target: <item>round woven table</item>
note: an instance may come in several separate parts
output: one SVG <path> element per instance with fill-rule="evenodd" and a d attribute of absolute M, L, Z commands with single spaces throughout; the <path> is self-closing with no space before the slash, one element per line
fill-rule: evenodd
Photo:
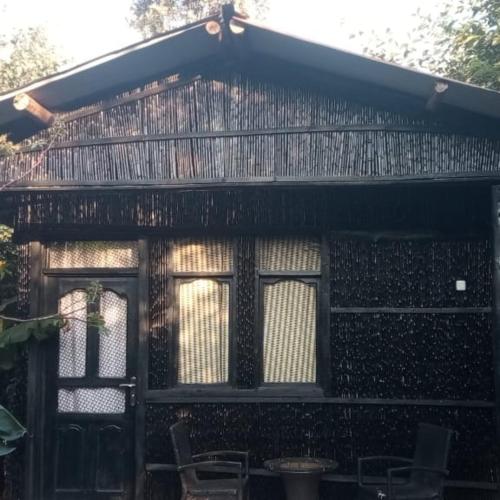
<path fill-rule="evenodd" d="M 320 458 L 304 457 L 287 457 L 264 461 L 264 465 L 268 470 L 279 473 L 283 481 L 286 493 L 287 500 L 317 500 L 319 497 L 319 483 L 322 475 L 337 468 L 339 464 L 332 460 Z"/>

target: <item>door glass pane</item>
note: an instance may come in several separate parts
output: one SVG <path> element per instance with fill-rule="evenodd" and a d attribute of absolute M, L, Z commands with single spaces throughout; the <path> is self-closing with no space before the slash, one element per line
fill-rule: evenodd
<path fill-rule="evenodd" d="M 310 238 L 260 238 L 257 243 L 258 247 L 258 253 L 259 269 L 263 271 L 320 271 L 320 245 L 319 240 Z"/>
<path fill-rule="evenodd" d="M 86 337 L 87 323 L 86 325 L 87 311 L 86 292 L 82 290 L 74 290 L 60 298 L 59 305 L 59 311 L 68 318 L 65 326 L 60 329 L 59 340 L 59 367 L 58 372 L 60 377 L 82 377 L 85 375 L 86 353 Z"/>
<path fill-rule="evenodd" d="M 233 254 L 231 241 L 223 239 L 214 239 L 180 239 L 173 242 L 172 261 L 173 272 L 230 272 L 233 268 Z"/>
<path fill-rule="evenodd" d="M 48 267 L 53 268 L 126 268 L 138 266 L 138 251 L 137 242 L 133 241 L 72 241 L 74 242 L 54 243 L 50 244 L 48 248 Z"/>
<path fill-rule="evenodd" d="M 179 324 L 178 383 L 185 384 L 198 384 L 225 383 L 228 379 L 228 344 L 229 284 L 207 279 L 197 279 L 190 282 L 184 282 L 179 285 Z"/>
<path fill-rule="evenodd" d="M 127 319 L 127 300 L 112 291 L 104 291 L 101 297 L 100 304 L 100 311 L 105 323 L 106 331 L 99 335 L 99 377 L 126 377 Z"/>
<path fill-rule="evenodd" d="M 58 411 L 62 413 L 84 413 L 107 414 L 116 414 L 125 412 L 125 394 L 122 389 L 110 388 L 79 388 L 75 389 L 59 389 L 58 394 Z"/>
<path fill-rule="evenodd" d="M 285 280 L 272 284 L 264 284 L 264 303 L 264 383 L 314 383 L 316 379 L 316 290 L 314 286 L 298 281 Z"/>

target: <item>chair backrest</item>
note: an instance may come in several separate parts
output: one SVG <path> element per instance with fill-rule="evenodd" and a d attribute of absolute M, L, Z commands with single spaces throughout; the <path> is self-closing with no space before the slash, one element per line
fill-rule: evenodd
<path fill-rule="evenodd" d="M 448 457 L 453 431 L 445 428 L 429 424 L 420 423 L 418 428 L 417 439 L 414 456 L 414 461 L 413 465 L 443 469 L 447 469 Z M 438 488 L 442 487 L 443 477 L 439 475 L 430 473 L 415 471 L 412 475 L 412 481 L 429 485 Z"/>
<path fill-rule="evenodd" d="M 190 464 L 193 462 L 188 430 L 182 422 L 178 422 L 170 427 L 170 432 L 177 465 L 180 466 Z M 187 488 L 197 482 L 197 477 L 194 469 L 190 469 L 180 472 L 181 480 L 184 488 Z"/>

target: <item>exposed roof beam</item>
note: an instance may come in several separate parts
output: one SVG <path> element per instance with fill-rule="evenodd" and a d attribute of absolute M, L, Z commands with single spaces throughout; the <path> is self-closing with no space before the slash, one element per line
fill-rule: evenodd
<path fill-rule="evenodd" d="M 428 99 L 425 106 L 426 110 L 430 111 L 434 111 L 436 109 L 444 94 L 448 89 L 449 86 L 447 82 L 443 81 L 436 81 L 433 91 L 431 95 Z"/>
<path fill-rule="evenodd" d="M 24 92 L 15 96 L 13 100 L 13 105 L 15 109 L 24 113 L 30 116 L 45 126 L 48 127 L 52 125 L 55 119 L 55 115 L 34 99 Z"/>

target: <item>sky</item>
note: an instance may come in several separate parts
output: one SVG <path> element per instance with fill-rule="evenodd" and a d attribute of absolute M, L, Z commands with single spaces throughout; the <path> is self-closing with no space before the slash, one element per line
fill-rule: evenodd
<path fill-rule="evenodd" d="M 71 66 L 141 40 L 140 34 L 129 26 L 131 0 L 0 0 L 0 34 L 8 34 L 19 28 L 37 25 L 45 27 L 49 37 L 63 58 L 69 61 Z M 275 29 L 307 39 L 361 53 L 361 39 L 348 37 L 353 32 L 374 30 L 382 34 L 389 26 L 397 37 L 405 38 L 415 27 L 415 20 L 412 15 L 418 7 L 425 11 L 431 11 L 437 0 L 270 0 L 270 6 L 265 24 Z"/>

